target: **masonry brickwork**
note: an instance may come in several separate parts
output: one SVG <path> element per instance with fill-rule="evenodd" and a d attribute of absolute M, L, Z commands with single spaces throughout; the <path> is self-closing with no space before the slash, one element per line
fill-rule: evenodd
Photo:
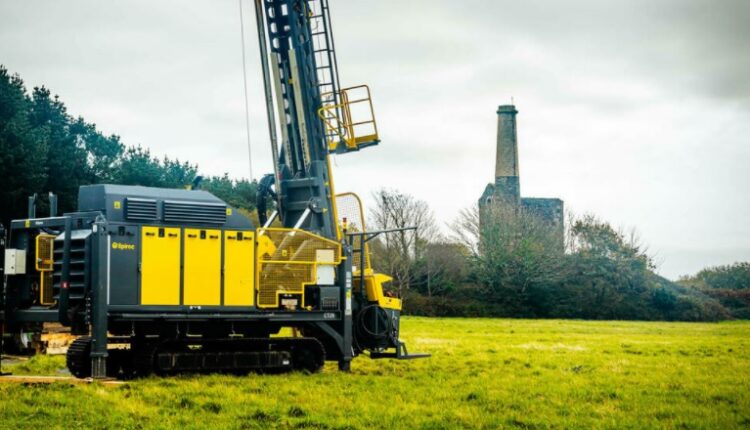
<path fill-rule="evenodd" d="M 493 183 L 488 184 L 479 201 L 480 215 L 484 212 L 484 208 L 491 206 L 506 208 L 521 209 L 527 213 L 535 216 L 549 226 L 559 238 L 562 247 L 564 243 L 564 202 L 558 198 L 521 197 L 518 155 L 517 123 L 516 118 L 518 112 L 514 105 L 500 105 L 497 111 L 498 119 L 496 149 L 495 179 Z"/>

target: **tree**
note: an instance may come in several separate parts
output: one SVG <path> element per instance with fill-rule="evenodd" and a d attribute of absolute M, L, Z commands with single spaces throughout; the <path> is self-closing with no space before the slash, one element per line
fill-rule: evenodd
<path fill-rule="evenodd" d="M 728 311 L 716 300 L 698 291 L 682 287 L 656 274 L 653 259 L 634 231 L 626 232 L 621 229 L 614 229 L 610 224 L 590 214 L 571 221 L 569 245 L 570 254 L 567 259 L 568 273 L 560 288 L 560 302 L 555 317 L 568 317 L 572 315 L 589 319 L 694 320 L 717 320 L 729 317 Z"/>
<path fill-rule="evenodd" d="M 119 136 L 115 135 L 105 136 L 99 132 L 94 124 L 87 123 L 79 116 L 71 126 L 73 132 L 83 143 L 83 147 L 86 154 L 87 175 L 85 182 L 93 184 L 100 183 L 113 182 L 116 167 L 125 150 L 124 146 L 120 141 Z"/>
<path fill-rule="evenodd" d="M 2 185 L 0 189 L 0 222 L 5 224 L 11 219 L 24 216 L 26 209 L 26 197 L 40 190 L 46 182 L 47 178 L 46 162 L 49 142 L 42 131 L 36 128 L 30 115 L 31 101 L 26 94 L 23 82 L 18 75 L 10 75 L 5 67 L 0 66 L 0 174 L 2 178 Z"/>
<path fill-rule="evenodd" d="M 735 318 L 750 319 L 750 262 L 738 262 L 733 264 L 706 268 L 691 276 L 683 276 L 677 283 L 698 291 L 717 300 L 730 311 Z"/>
<path fill-rule="evenodd" d="M 258 185 L 257 181 L 249 181 L 245 179 L 237 180 L 232 180 L 226 172 L 223 176 L 215 176 L 202 180 L 200 187 L 225 201 L 232 206 L 250 211 L 255 210 L 255 204 Z"/>
<path fill-rule="evenodd" d="M 440 233 L 433 213 L 427 203 L 412 196 L 395 190 L 381 189 L 373 193 L 375 207 L 371 210 L 369 225 L 375 230 L 403 229 L 416 226 L 416 230 L 405 230 L 383 235 L 371 243 L 370 247 L 373 257 L 373 265 L 394 277 L 395 283 L 400 297 L 408 289 L 413 281 L 412 264 L 422 258 L 426 245 L 440 238 Z"/>
<path fill-rule="evenodd" d="M 46 155 L 47 181 L 41 189 L 55 192 L 59 198 L 61 211 L 71 211 L 75 209 L 75 205 L 80 185 L 89 183 L 87 157 L 83 137 L 80 133 L 84 127 L 75 127 L 64 105 L 57 96 L 52 97 L 49 90 L 43 87 L 35 87 L 32 93 L 30 114 L 32 125 L 38 129 L 46 142 L 48 150 Z"/>
<path fill-rule="evenodd" d="M 442 240 L 437 242 L 427 244 L 419 258 L 414 261 L 412 269 L 413 277 L 411 284 L 419 293 L 425 295 L 429 298 L 448 294 L 457 290 L 467 278 L 469 268 L 467 262 L 468 251 L 462 244 Z"/>
<path fill-rule="evenodd" d="M 186 163 L 181 163 L 178 159 L 172 160 L 166 157 L 162 160 L 152 156 L 149 150 L 137 146 L 127 148 L 114 169 L 112 176 L 116 183 L 128 185 L 136 185 L 167 188 L 183 188 L 191 184 L 197 174 L 197 166 Z"/>
<path fill-rule="evenodd" d="M 565 280 L 562 290 L 566 292 L 566 298 L 560 309 L 561 313 L 575 312 L 582 314 L 584 318 L 599 319 L 654 319 L 654 311 L 647 306 L 654 301 L 655 278 L 652 272 L 654 268 L 653 260 L 648 255 L 634 233 L 627 234 L 622 230 L 616 230 L 609 224 L 592 215 L 587 215 L 571 221 L 568 247 L 571 253 L 568 262 L 570 274 Z M 658 304 L 663 304 L 665 299 L 663 292 L 655 296 Z"/>
<path fill-rule="evenodd" d="M 551 291 L 560 280 L 564 271 L 563 258 L 556 234 L 542 219 L 517 207 L 491 205 L 480 209 L 476 207 L 462 211 L 461 215 L 452 224 L 455 238 L 473 252 L 470 256 L 472 279 L 479 287 L 476 291 L 480 299 L 499 305 L 508 316 L 544 316 L 549 314 Z"/>
<path fill-rule="evenodd" d="M 35 193 L 50 191 L 58 195 L 60 210 L 65 211 L 75 210 L 79 186 L 87 184 L 113 181 L 112 174 L 124 149 L 117 136 L 105 136 L 97 131 L 95 125 L 87 123 L 81 118 L 73 119 L 57 96 L 52 96 L 49 90 L 43 87 L 34 88 L 31 95 L 27 95 L 22 80 L 17 76 L 10 76 L 5 68 L 0 65 L 0 172 L 3 176 L 4 183 L 0 193 L 0 218 L 4 224 L 14 218 L 20 218 L 26 216 L 26 197 Z"/>
<path fill-rule="evenodd" d="M 31 95 L 27 94 L 22 80 L 16 75 L 11 76 L 5 67 L 0 66 L 0 171 L 3 181 L 0 191 L 0 221 L 5 225 L 12 219 L 26 217 L 26 198 L 35 193 L 53 192 L 58 195 L 60 211 L 76 210 L 78 190 L 82 184 L 111 183 L 169 188 L 184 188 L 193 182 L 197 174 L 198 166 L 167 157 L 158 160 L 149 150 L 139 146 L 124 147 L 117 135 L 107 136 L 98 131 L 95 125 L 87 122 L 82 117 L 72 118 L 61 100 L 44 87 L 34 88 Z M 245 180 L 232 180 L 226 174 L 221 177 L 211 177 L 204 182 L 204 187 L 233 206 L 248 211 L 254 210 L 258 183 Z M 40 213 L 44 213 L 45 202 L 40 202 Z"/>
<path fill-rule="evenodd" d="M 687 284 L 700 285 L 701 287 L 717 289 L 750 290 L 750 262 L 737 262 L 733 264 L 709 267 L 702 270 L 692 276 L 684 276 L 679 280 Z"/>

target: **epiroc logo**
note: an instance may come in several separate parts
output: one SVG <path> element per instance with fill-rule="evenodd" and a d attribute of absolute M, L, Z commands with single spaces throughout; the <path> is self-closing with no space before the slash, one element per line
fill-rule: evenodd
<path fill-rule="evenodd" d="M 130 244 L 117 242 L 113 242 L 112 245 L 112 249 L 119 250 L 135 250 L 135 246 L 134 244 Z"/>

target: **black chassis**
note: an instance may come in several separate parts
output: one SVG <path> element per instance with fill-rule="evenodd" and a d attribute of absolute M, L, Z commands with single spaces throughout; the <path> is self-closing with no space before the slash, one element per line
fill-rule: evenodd
<path fill-rule="evenodd" d="M 351 361 L 361 350 L 353 347 L 353 316 L 361 305 L 357 300 L 346 300 L 352 297 L 352 246 L 342 242 L 344 257 L 338 269 L 341 311 L 294 311 L 262 310 L 251 307 L 238 310 L 215 307 L 166 306 L 162 307 L 124 306 L 109 306 L 107 300 L 109 275 L 107 236 L 114 233 L 101 212 L 81 212 L 55 217 L 11 221 L 9 246 L 32 250 L 31 239 L 40 231 L 51 231 L 64 235 L 61 273 L 56 308 L 40 306 L 20 307 L 6 276 L 0 298 L 0 321 L 11 333 L 21 327 L 31 325 L 41 329 L 42 323 L 55 322 L 72 327 L 74 334 L 90 334 L 93 340 L 91 351 L 92 377 L 105 379 L 108 341 L 108 333 L 118 336 L 158 335 L 173 338 L 195 332 L 211 337 L 243 332 L 253 335 L 268 335 L 285 326 L 300 328 L 305 335 L 317 338 L 326 347 L 326 360 L 337 360 L 340 370 L 349 370 Z M 90 229 L 92 233 L 90 254 L 97 264 L 91 265 L 90 282 L 85 293 L 85 305 L 71 308 L 68 288 L 70 277 L 70 260 L 71 234 L 73 229 Z"/>

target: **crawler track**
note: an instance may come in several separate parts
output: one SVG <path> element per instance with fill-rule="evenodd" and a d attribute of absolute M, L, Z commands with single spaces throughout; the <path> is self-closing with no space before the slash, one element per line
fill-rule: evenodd
<path fill-rule="evenodd" d="M 252 338 L 250 339 L 185 339 L 136 344 L 128 350 L 110 350 L 107 362 L 108 376 L 126 379 L 147 376 L 151 374 L 168 375 L 183 373 L 223 373 L 244 374 L 252 372 L 267 373 L 281 373 L 296 370 L 316 372 L 322 368 L 325 358 L 324 346 L 316 338 Z M 78 378 L 90 377 L 91 359 L 90 361 L 91 341 L 90 337 L 81 337 L 71 344 L 67 357 L 67 366 L 71 373 Z"/>
<path fill-rule="evenodd" d="M 91 376 L 91 360 L 90 356 L 91 350 L 92 338 L 87 336 L 82 336 L 73 341 L 70 345 L 66 354 L 66 363 L 68 369 L 72 375 L 78 378 L 86 378 Z"/>

